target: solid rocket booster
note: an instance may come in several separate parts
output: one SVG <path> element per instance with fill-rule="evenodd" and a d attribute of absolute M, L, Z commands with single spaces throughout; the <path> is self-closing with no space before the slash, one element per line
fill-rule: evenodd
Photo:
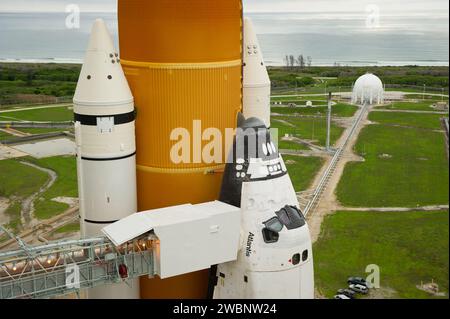
<path fill-rule="evenodd" d="M 122 69 L 117 51 L 114 48 L 113 41 L 104 22 L 97 19 L 94 24 L 88 48 L 77 86 L 74 98 L 74 106 L 76 135 L 78 183 L 80 202 L 81 226 L 82 236 L 89 237 L 101 235 L 102 228 L 137 211 L 136 185 L 135 132 L 135 124 L 134 101 Z M 89 298 L 98 299 L 108 299 L 139 298 L 139 282 L 135 280 L 127 284 L 116 284 L 112 286 L 97 287 L 88 291 Z"/>
<path fill-rule="evenodd" d="M 137 160 L 138 207 L 141 211 L 187 203 L 195 204 L 215 200 L 219 197 L 224 159 L 227 151 L 223 142 L 223 159 L 221 163 L 206 163 L 192 142 L 190 161 L 176 164 L 171 157 L 171 150 L 176 143 L 170 138 L 175 128 L 182 128 L 188 131 L 192 141 L 207 128 L 218 128 L 225 138 L 225 128 L 235 128 L 237 113 L 241 110 L 242 78 L 242 0 L 173 0 L 169 1 L 153 0 L 118 0 L 120 50 L 125 73 L 134 96 L 137 112 L 136 126 Z M 207 294 L 208 270 L 164 280 L 141 278 L 141 297 L 146 298 L 205 298 Z M 194 120 L 201 120 L 201 130 L 195 130 Z M 203 140 L 200 145 L 201 149 L 210 141 Z"/>
<path fill-rule="evenodd" d="M 263 58 L 262 52 L 253 25 L 251 18 L 245 18 L 244 23 L 243 68 L 243 113 L 246 118 L 255 117 L 261 119 L 269 129 L 271 125 L 270 117 L 271 117 L 270 105 L 271 83 Z"/>

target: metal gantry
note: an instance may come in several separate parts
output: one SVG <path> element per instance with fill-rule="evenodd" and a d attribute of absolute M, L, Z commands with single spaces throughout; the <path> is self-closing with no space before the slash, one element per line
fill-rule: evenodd
<path fill-rule="evenodd" d="M 152 277 L 154 273 L 154 258 L 153 251 L 156 240 L 143 237 L 117 247 L 106 237 L 56 242 L 41 246 L 27 246 L 18 239 L 21 249 L 13 251 L 0 252 L 0 299 L 35 298 L 50 298 L 73 293 L 78 294 L 81 290 L 98 286 L 123 282 L 128 282 L 132 279 L 147 275 Z"/>

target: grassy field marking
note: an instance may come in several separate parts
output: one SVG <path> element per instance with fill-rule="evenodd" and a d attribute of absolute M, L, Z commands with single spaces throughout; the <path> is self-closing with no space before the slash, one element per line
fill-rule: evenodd
<path fill-rule="evenodd" d="M 415 99 L 420 101 L 423 102 L 429 101 L 431 103 L 436 102 L 447 101 L 448 103 L 448 93 L 446 94 L 447 96 L 441 97 L 443 96 L 427 95 L 423 96 L 423 91 L 422 94 L 406 94 L 404 97 L 404 98 L 409 99 Z"/>
<path fill-rule="evenodd" d="M 285 162 L 290 176 L 296 192 L 304 191 L 310 187 L 316 175 L 324 163 L 324 159 L 317 157 L 305 157 L 286 155 L 282 155 Z"/>
<path fill-rule="evenodd" d="M 312 115 L 319 115 L 326 116 L 328 112 L 328 106 L 319 106 L 317 107 L 296 107 L 292 108 L 288 107 L 272 107 L 271 110 L 273 113 L 284 114 L 289 114 Z M 353 117 L 359 107 L 356 106 L 343 103 L 338 103 L 332 106 L 332 116 L 337 117 Z"/>
<path fill-rule="evenodd" d="M 0 160 L 0 196 L 3 197 L 10 198 L 11 203 L 6 212 L 10 219 L 7 227 L 16 232 L 18 231 L 21 225 L 21 214 L 21 200 L 35 193 L 45 184 L 48 179 L 47 174 L 36 169 L 22 164 L 15 160 Z"/>
<path fill-rule="evenodd" d="M 396 293 L 391 297 L 410 298 L 434 298 L 428 294 L 416 288 L 421 282 L 428 283 L 433 279 L 440 285 L 441 291 L 448 292 L 449 258 L 449 216 L 448 211 L 432 212 L 388 212 L 384 213 L 368 212 L 354 212 L 346 211 L 327 216 L 324 221 L 319 239 L 314 245 L 315 273 L 316 285 L 321 293 L 330 298 L 336 293 L 337 289 L 346 287 L 346 279 L 350 276 L 359 276 L 366 277 L 365 269 L 368 264 L 375 264 L 380 267 L 381 275 L 381 288 L 393 289 Z"/>
<path fill-rule="evenodd" d="M 54 231 L 58 234 L 72 233 L 79 232 L 80 230 L 80 223 L 77 221 L 63 226 Z"/>
<path fill-rule="evenodd" d="M 69 121 L 73 120 L 73 110 L 71 110 L 65 106 L 60 107 L 44 108 L 33 109 L 20 111 L 14 111 L 2 113 L 0 116 L 7 117 L 13 117 L 25 121 Z"/>
<path fill-rule="evenodd" d="M 280 96 L 272 96 L 271 99 L 272 102 L 301 102 L 305 105 L 307 101 L 317 101 L 322 104 L 326 103 L 326 101 L 328 97 L 325 95 L 321 96 L 321 95 L 314 96 L 310 96 L 300 95 L 295 94 L 291 96 L 282 96 L 283 94 Z"/>
<path fill-rule="evenodd" d="M 42 167 L 50 169 L 56 172 L 58 176 L 54 184 L 43 194 L 34 201 L 35 211 L 35 216 L 39 219 L 48 219 L 64 211 L 69 208 L 68 204 L 52 201 L 52 199 L 58 197 L 78 197 L 77 185 L 76 162 L 75 158 L 71 156 L 59 156 L 55 157 L 52 157 L 40 159 L 26 158 L 27 161 Z"/>
<path fill-rule="evenodd" d="M 390 112 L 371 112 L 369 116 L 369 120 L 382 124 L 403 126 L 412 127 L 423 129 L 428 129 L 437 130 L 442 129 L 440 119 L 445 116 L 438 114 L 426 114 L 412 113 Z"/>
<path fill-rule="evenodd" d="M 382 109 L 399 110 L 407 110 L 428 111 L 438 111 L 431 107 L 431 106 L 434 102 L 431 100 L 427 101 L 415 102 L 395 102 L 391 104 L 380 107 L 378 107 Z"/>
<path fill-rule="evenodd" d="M 48 180 L 47 174 L 36 169 L 22 164 L 15 160 L 8 160 L 0 160 L 0 196 L 9 198 L 13 196 L 23 198 L 29 196 L 38 191 L 43 184 Z"/>
<path fill-rule="evenodd" d="M 311 118 L 289 117 L 277 117 L 272 119 L 272 127 L 278 129 L 279 131 L 278 135 L 280 139 L 288 134 L 301 139 L 312 140 L 316 140 L 318 146 L 325 146 L 326 140 L 326 133 L 327 127 L 326 118 Z M 331 143 L 334 144 L 342 134 L 345 129 L 332 123 L 331 132 Z M 278 119 L 290 123 L 295 126 L 290 126 L 275 120 Z"/>
<path fill-rule="evenodd" d="M 35 134 L 40 134 L 57 132 L 61 132 L 64 130 L 55 128 L 51 129 L 43 128 L 17 128 L 16 130 L 24 133 Z M 0 132 L 0 141 L 16 138 L 16 137 L 8 133 L 1 131 Z"/>
<path fill-rule="evenodd" d="M 295 142 L 295 141 L 280 140 L 278 146 L 279 149 L 282 150 L 292 150 L 296 151 L 309 150 L 309 147 L 303 144 Z"/>
<path fill-rule="evenodd" d="M 365 158 L 365 162 L 354 162 L 347 164 L 342 177 L 338 185 L 336 193 L 339 201 L 344 205 L 350 207 L 413 207 L 429 205 L 448 204 L 449 200 L 449 169 L 445 149 L 445 139 L 444 134 L 431 131 L 388 126 L 384 125 L 370 125 L 362 130 L 354 151 Z"/>
<path fill-rule="evenodd" d="M 10 134 L 0 130 L 0 141 L 6 140 L 14 137 Z"/>
<path fill-rule="evenodd" d="M 21 209 L 22 207 L 20 201 L 13 201 L 10 205 L 5 212 L 5 214 L 9 217 L 9 221 L 6 227 L 14 233 L 18 233 L 19 230 L 21 226 Z"/>

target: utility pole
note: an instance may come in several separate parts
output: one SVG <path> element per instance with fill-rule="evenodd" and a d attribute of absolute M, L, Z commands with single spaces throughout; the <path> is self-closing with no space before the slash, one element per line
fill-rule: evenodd
<path fill-rule="evenodd" d="M 332 94 L 333 93 L 329 92 L 328 101 L 328 108 L 327 127 L 327 136 L 326 147 L 327 151 L 330 151 L 330 140 L 331 122 L 332 104 Z"/>

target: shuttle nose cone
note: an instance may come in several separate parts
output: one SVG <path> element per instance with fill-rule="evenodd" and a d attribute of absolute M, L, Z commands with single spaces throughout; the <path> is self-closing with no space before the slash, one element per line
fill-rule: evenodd
<path fill-rule="evenodd" d="M 259 42 L 256 35 L 252 21 L 248 18 L 244 18 L 244 32 L 243 85 L 243 102 L 244 116 L 247 118 L 256 117 L 264 121 L 266 126 L 270 128 L 270 97 L 271 83 L 269 77 L 263 58 Z"/>
<path fill-rule="evenodd" d="M 114 46 L 112 38 L 104 21 L 98 18 L 93 25 L 87 50 L 74 97 L 74 104 L 87 106 L 92 105 L 98 106 L 103 105 L 108 106 L 127 103 L 131 103 L 133 98 L 120 63 L 119 55 Z"/>

